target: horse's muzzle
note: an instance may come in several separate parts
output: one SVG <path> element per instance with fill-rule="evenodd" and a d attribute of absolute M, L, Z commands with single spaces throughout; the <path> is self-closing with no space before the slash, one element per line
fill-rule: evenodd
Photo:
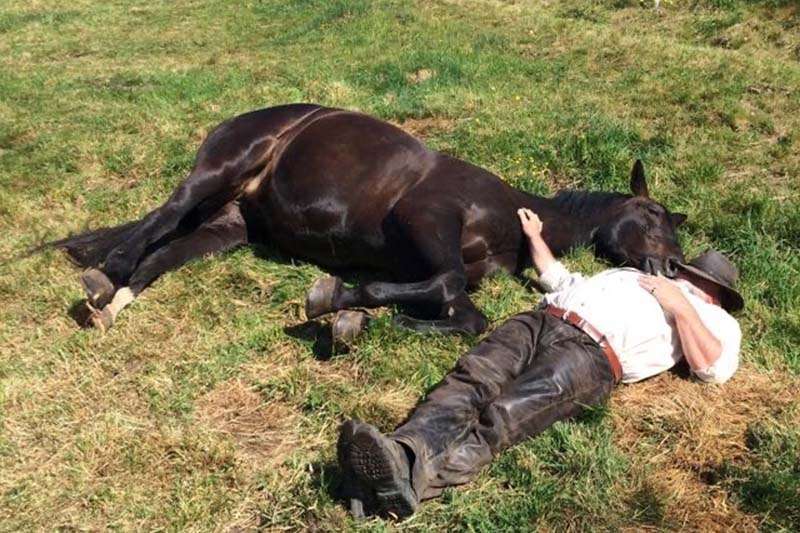
<path fill-rule="evenodd" d="M 641 270 L 651 275 L 655 275 L 662 274 L 670 278 L 674 278 L 677 274 L 678 271 L 677 266 L 681 259 L 674 257 L 664 259 L 648 256 L 642 260 Z"/>
<path fill-rule="evenodd" d="M 664 273 L 668 278 L 673 278 L 678 274 L 678 269 L 677 265 L 681 260 L 674 258 L 670 258 L 665 261 L 664 266 Z"/>

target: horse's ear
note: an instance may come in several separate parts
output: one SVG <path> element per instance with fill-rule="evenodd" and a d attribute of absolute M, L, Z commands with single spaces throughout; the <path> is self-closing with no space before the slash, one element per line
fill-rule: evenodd
<path fill-rule="evenodd" d="M 687 219 L 687 215 L 682 213 L 671 213 L 670 215 L 672 222 L 675 227 L 677 227 L 684 223 Z"/>
<path fill-rule="evenodd" d="M 649 194 L 645 176 L 644 166 L 641 160 L 637 159 L 633 166 L 631 174 L 631 190 L 635 196 L 641 196 L 639 197 L 649 198 Z"/>

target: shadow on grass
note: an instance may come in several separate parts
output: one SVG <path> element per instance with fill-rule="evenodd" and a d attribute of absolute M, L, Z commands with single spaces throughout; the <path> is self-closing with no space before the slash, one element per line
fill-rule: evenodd
<path fill-rule="evenodd" d="M 92 326 L 89 320 L 91 315 L 91 311 L 87 305 L 86 299 L 78 299 L 72 303 L 67 312 L 68 316 L 82 329 L 91 329 Z"/>
<path fill-rule="evenodd" d="M 337 463 L 331 462 L 317 462 L 312 464 L 313 471 L 314 473 L 311 480 L 311 485 L 315 492 L 327 495 L 335 504 L 340 505 L 350 512 L 351 498 L 355 497 L 354 485 L 347 477 L 342 469 Z M 364 509 L 369 512 L 375 509 Z"/>
<path fill-rule="evenodd" d="M 294 338 L 314 343 L 312 349 L 312 353 L 317 360 L 326 361 L 338 353 L 347 353 L 344 349 L 335 345 L 333 339 L 330 325 L 316 320 L 313 320 L 302 323 L 284 327 L 283 332 Z"/>

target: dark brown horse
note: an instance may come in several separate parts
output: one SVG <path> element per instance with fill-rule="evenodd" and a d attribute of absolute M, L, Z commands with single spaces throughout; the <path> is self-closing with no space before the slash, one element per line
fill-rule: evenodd
<path fill-rule="evenodd" d="M 292 254 L 327 267 L 367 267 L 390 275 L 392 282 L 370 282 L 348 289 L 334 276 L 317 281 L 308 294 L 307 317 L 353 308 L 403 304 L 428 312 L 427 319 L 402 317 L 402 323 L 411 328 L 480 333 L 488 323 L 466 292 L 498 268 L 517 274 L 529 264 L 529 252 L 515 212 L 520 207 L 532 208 L 544 221 L 544 237 L 557 255 L 577 245 L 592 244 L 597 255 L 617 264 L 628 264 L 650 272 L 673 273 L 672 262 L 684 259 L 674 229 L 686 218 L 649 199 L 642 162 L 635 163 L 631 181 L 633 195 L 601 192 L 563 192 L 550 199 L 534 196 L 513 188 L 488 171 L 425 147 L 420 141 L 392 125 L 363 114 L 307 104 L 296 104 L 269 108 L 238 116 L 218 126 L 201 145 L 193 170 L 166 202 L 138 221 L 86 233 L 54 243 L 87 269 L 82 278 L 97 327 L 109 327 L 119 311 L 161 274 L 197 257 L 247 243 L 269 242 Z"/>

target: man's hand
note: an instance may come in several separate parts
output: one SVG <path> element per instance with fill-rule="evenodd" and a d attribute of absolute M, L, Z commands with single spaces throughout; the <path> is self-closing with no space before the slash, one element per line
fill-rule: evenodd
<path fill-rule="evenodd" d="M 644 275 L 639 277 L 639 285 L 653 295 L 653 296 L 667 313 L 674 315 L 679 314 L 687 309 L 690 305 L 688 301 L 678 286 L 674 282 L 659 274 L 658 276 Z"/>
<path fill-rule="evenodd" d="M 532 239 L 541 237 L 541 233 L 543 228 L 543 224 L 537 215 L 529 209 L 525 208 L 520 208 L 517 212 L 519 219 L 520 219 L 523 231 L 528 238 Z"/>
<path fill-rule="evenodd" d="M 531 256 L 533 264 L 539 275 L 546 271 L 556 261 L 542 236 L 543 224 L 537 215 L 529 209 L 524 208 L 520 208 L 517 212 L 524 234 L 528 237 Z"/>

